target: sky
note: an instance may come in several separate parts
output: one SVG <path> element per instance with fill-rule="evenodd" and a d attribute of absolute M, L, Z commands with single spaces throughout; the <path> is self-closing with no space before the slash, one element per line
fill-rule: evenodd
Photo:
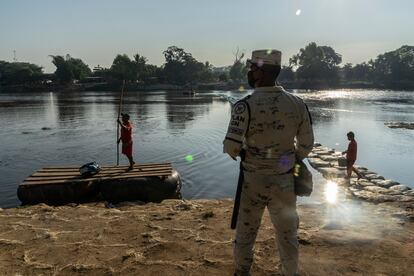
<path fill-rule="evenodd" d="M 83 60 L 92 68 L 97 65 L 109 68 L 116 54 L 127 54 L 131 56 L 137 53 L 148 58 L 149 63 L 159 65 L 164 63 L 162 52 L 172 45 L 178 46 L 189 52 L 199 61 L 208 61 L 215 66 L 231 65 L 234 60 L 234 54 L 238 48 L 249 56 L 252 50 L 274 48 L 282 51 L 282 62 L 288 65 L 289 58 L 310 42 L 333 47 L 343 58 L 343 62 L 358 63 L 376 58 L 379 54 L 396 49 L 403 45 L 414 45 L 414 0 L 217 0 L 46 0 L 0 0 L 0 60 L 13 61 L 15 50 L 17 61 L 36 63 L 44 67 L 45 72 L 53 72 L 56 68 L 52 65 L 50 55 L 70 55 Z"/>

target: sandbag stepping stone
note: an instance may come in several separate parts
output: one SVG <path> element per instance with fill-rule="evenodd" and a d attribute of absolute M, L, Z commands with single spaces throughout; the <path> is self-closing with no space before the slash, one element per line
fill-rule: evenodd
<path fill-rule="evenodd" d="M 398 197 L 398 201 L 401 202 L 414 202 L 414 197 L 412 196 L 402 195 L 398 195 L 400 196 L 396 196 Z"/>
<path fill-rule="evenodd" d="M 362 173 L 365 172 L 369 171 L 368 170 L 367 168 L 359 165 L 354 165 L 355 168 Z"/>
<path fill-rule="evenodd" d="M 396 185 L 398 185 L 401 183 L 391 180 L 373 180 L 372 182 L 376 181 L 375 182 L 375 184 L 378 186 L 386 188 L 389 188 Z"/>
<path fill-rule="evenodd" d="M 370 180 L 379 179 L 383 180 L 384 178 L 384 177 L 377 174 L 367 174 L 365 175 L 364 176 L 364 177 Z"/>
<path fill-rule="evenodd" d="M 409 190 L 410 190 L 410 188 L 404 185 L 400 185 L 402 184 L 398 185 L 396 185 L 389 188 L 392 190 L 394 190 L 402 192 Z"/>
<path fill-rule="evenodd" d="M 388 189 L 376 186 L 368 186 L 364 188 L 366 190 L 371 192 L 385 194 L 394 192 L 396 191 L 388 190 Z"/>
<path fill-rule="evenodd" d="M 409 196 L 413 196 L 414 198 L 414 190 L 406 190 L 408 191 L 404 191 L 403 194 Z"/>
<path fill-rule="evenodd" d="M 308 158 L 308 161 L 310 165 L 316 169 L 323 167 L 330 167 L 330 163 L 322 160 L 319 158 Z"/>
<path fill-rule="evenodd" d="M 329 161 L 327 162 L 332 161 L 337 161 L 338 159 L 339 158 L 329 155 L 321 155 L 320 158 L 321 159 L 324 161 Z"/>
<path fill-rule="evenodd" d="M 369 180 L 361 179 L 359 180 L 355 179 L 351 179 L 351 184 L 354 183 L 356 183 L 353 185 L 357 185 L 362 187 L 373 186 L 376 184 L 372 184 L 374 183 L 367 181 Z"/>

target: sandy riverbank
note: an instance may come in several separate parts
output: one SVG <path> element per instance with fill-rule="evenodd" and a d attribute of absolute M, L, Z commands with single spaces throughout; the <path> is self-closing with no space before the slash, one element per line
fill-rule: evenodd
<path fill-rule="evenodd" d="M 43 204 L 24 208 L 5 209 L 0 211 L 0 275 L 185 275 L 232 275 L 232 240 L 234 232 L 228 228 L 232 209 L 232 200 L 199 200 L 189 201 L 169 200 L 159 204 L 138 205 L 125 203 L 109 209 L 102 203 L 56 207 L 50 207 Z M 398 215 L 400 209 L 387 205 L 348 200 L 337 205 L 325 204 L 314 204 L 300 205 L 298 209 L 300 216 L 300 275 L 414 275 L 414 223 Z M 267 212 L 260 230 L 256 247 L 256 259 L 253 269 L 253 275 L 278 275 L 279 259 L 276 254 L 274 234 Z"/>

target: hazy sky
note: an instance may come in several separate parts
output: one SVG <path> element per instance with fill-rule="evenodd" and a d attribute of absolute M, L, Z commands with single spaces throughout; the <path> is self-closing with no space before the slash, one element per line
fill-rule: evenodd
<path fill-rule="evenodd" d="M 384 52 L 393 50 L 403 45 L 414 45 L 414 0 L 225 0 L 84 0 L 0 0 L 0 60 L 12 61 L 15 49 L 18 61 L 28 61 L 43 66 L 46 72 L 53 72 L 54 68 L 48 55 L 63 55 L 68 54 L 84 60 L 92 68 L 97 65 L 109 67 L 116 54 L 125 53 L 131 56 L 137 52 L 147 57 L 150 63 L 160 65 L 165 61 L 162 53 L 168 46 L 175 45 L 183 48 L 200 61 L 209 61 L 216 66 L 232 64 L 237 47 L 249 54 L 253 49 L 276 48 L 283 52 L 283 62 L 287 63 L 290 57 L 311 41 L 332 47 L 343 56 L 343 62 L 357 63 L 371 59 Z"/>

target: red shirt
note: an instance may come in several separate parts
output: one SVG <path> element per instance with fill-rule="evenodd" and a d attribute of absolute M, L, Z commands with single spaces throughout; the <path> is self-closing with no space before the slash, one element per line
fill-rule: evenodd
<path fill-rule="evenodd" d="M 357 144 L 355 140 L 351 140 L 349 143 L 346 156 L 347 160 L 355 161 L 357 157 Z"/>
<path fill-rule="evenodd" d="M 125 125 L 125 129 L 124 127 L 121 127 L 121 137 L 122 143 L 130 143 L 128 142 L 132 141 L 132 124 L 129 122 L 123 125 Z"/>

